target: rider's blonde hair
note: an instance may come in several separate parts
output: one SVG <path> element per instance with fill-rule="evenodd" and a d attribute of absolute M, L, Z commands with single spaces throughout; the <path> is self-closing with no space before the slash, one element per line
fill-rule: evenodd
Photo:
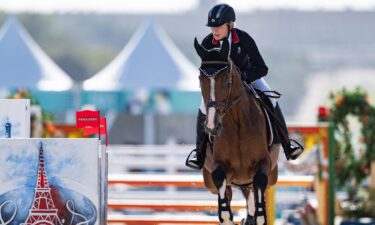
<path fill-rule="evenodd" d="M 230 30 L 234 28 L 234 22 L 232 21 L 228 23 L 229 29 Z"/>

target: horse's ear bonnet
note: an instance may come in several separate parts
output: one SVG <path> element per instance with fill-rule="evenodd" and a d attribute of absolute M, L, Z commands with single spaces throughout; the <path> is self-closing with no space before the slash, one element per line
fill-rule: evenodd
<path fill-rule="evenodd" d="M 198 43 L 197 38 L 195 38 L 194 41 L 194 46 L 197 53 L 200 57 L 202 61 L 202 65 L 199 69 L 205 76 L 210 77 L 214 77 L 224 70 L 228 68 L 229 64 L 228 65 L 229 44 L 228 40 L 224 39 L 222 42 L 221 48 L 215 48 L 208 50 Z M 216 64 L 207 64 L 203 63 L 206 61 L 214 61 L 219 62 Z"/>
<path fill-rule="evenodd" d="M 205 48 L 198 43 L 197 38 L 195 38 L 194 41 L 194 46 L 197 53 L 200 57 L 202 60 L 203 62 L 203 59 L 207 56 L 208 52 Z"/>

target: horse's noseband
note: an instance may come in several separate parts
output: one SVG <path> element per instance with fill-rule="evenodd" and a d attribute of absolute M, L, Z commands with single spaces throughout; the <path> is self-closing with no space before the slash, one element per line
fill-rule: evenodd
<path fill-rule="evenodd" d="M 224 106 L 225 106 L 225 102 L 221 101 L 212 101 L 211 99 L 207 102 L 206 107 L 208 108 L 212 107 L 215 108 L 215 109 L 220 111 L 221 114 L 220 108 L 219 110 L 219 105 Z"/>
<path fill-rule="evenodd" d="M 208 109 L 210 107 L 212 107 L 217 108 L 217 104 L 216 101 L 213 101 L 210 99 L 207 104 Z"/>

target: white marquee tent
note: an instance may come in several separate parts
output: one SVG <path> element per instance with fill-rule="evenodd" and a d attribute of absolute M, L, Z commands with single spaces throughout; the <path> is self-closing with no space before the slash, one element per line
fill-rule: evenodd
<path fill-rule="evenodd" d="M 63 91 L 71 88 L 73 83 L 71 78 L 50 59 L 43 51 L 14 16 L 9 16 L 0 30 L 0 88 L 16 88 L 20 87 L 31 88 L 36 88 L 40 90 L 51 91 Z"/>
<path fill-rule="evenodd" d="M 128 43 L 113 61 L 91 78 L 85 81 L 83 86 L 85 90 L 98 90 L 102 91 L 119 90 L 135 90 L 140 88 L 151 89 L 198 90 L 199 90 L 198 70 L 177 48 L 163 30 L 152 22 L 147 22 L 140 27 Z"/>

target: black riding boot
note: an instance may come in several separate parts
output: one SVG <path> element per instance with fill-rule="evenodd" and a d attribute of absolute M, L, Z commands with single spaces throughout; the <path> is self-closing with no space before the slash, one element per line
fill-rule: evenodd
<path fill-rule="evenodd" d="M 196 138 L 196 148 L 193 150 L 191 152 L 186 160 L 186 166 L 187 166 L 194 169 L 201 169 L 203 165 L 204 161 L 204 155 L 206 155 L 202 153 L 202 149 L 206 147 L 200 145 L 205 145 L 204 141 L 206 134 L 204 130 L 204 123 L 206 119 L 206 115 L 205 115 L 200 111 L 202 110 L 198 110 L 197 122 L 196 127 L 197 131 Z"/>
<path fill-rule="evenodd" d="M 294 160 L 298 158 L 304 150 L 303 146 L 296 141 L 294 140 L 289 139 L 288 129 L 283 115 L 280 107 L 278 103 L 277 102 L 275 109 L 275 114 L 277 118 L 280 123 L 276 123 L 276 129 L 278 134 L 277 135 L 282 146 L 287 159 L 289 160 L 290 159 Z M 291 142 L 295 142 L 296 146 L 291 143 Z"/>

